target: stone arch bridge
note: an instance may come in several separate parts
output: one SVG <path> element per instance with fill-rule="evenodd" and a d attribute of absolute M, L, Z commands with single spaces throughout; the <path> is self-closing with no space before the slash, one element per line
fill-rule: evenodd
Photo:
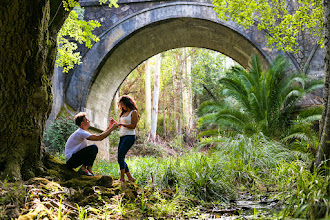
<path fill-rule="evenodd" d="M 85 20 L 98 20 L 102 25 L 95 32 L 101 40 L 94 44 L 91 49 L 81 48 L 82 64 L 76 67 L 67 75 L 61 73 L 60 69 L 56 69 L 53 78 L 53 84 L 54 104 L 50 119 L 55 118 L 64 102 L 77 111 L 84 111 L 88 113 L 94 132 L 105 129 L 108 124 L 108 117 L 113 97 L 123 81 L 137 65 L 156 54 L 175 48 L 186 47 L 197 47 L 211 49 L 222 53 L 230 57 L 248 69 L 251 56 L 255 53 L 259 56 L 263 65 L 267 66 L 272 59 L 281 52 L 266 46 L 265 33 L 254 27 L 248 30 L 244 30 L 231 21 L 227 22 L 219 20 L 210 1 L 200 0 L 185 1 L 175 0 L 156 1 L 152 0 L 118 0 L 119 8 L 110 8 L 106 5 L 102 5 L 96 0 L 85 0 L 79 2 L 85 10 Z M 311 77 L 323 77 L 323 50 L 316 44 L 316 40 L 302 36 L 299 42 L 300 53 L 296 54 L 284 53 L 292 64 L 292 68 L 297 71 L 305 70 Z M 108 158 L 109 150 L 108 141 L 104 141 L 101 149 L 104 160 Z"/>

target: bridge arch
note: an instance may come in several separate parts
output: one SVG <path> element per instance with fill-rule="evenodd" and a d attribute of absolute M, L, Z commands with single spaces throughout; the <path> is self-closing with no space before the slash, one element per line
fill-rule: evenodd
<path fill-rule="evenodd" d="M 100 41 L 83 55 L 82 64 L 75 68 L 67 85 L 65 95 L 67 104 L 77 110 L 87 111 L 92 127 L 103 130 L 107 127 L 109 111 L 112 103 L 112 98 L 123 81 L 134 68 L 145 60 L 161 52 L 171 49 L 183 47 L 197 47 L 211 49 L 222 53 L 232 58 L 244 67 L 248 68 L 250 60 L 253 54 L 257 54 L 261 59 L 262 65 L 267 66 L 269 62 L 279 51 L 266 48 L 264 34 L 256 29 L 244 31 L 232 22 L 224 22 L 219 20 L 213 10 L 213 5 L 209 3 L 193 2 L 172 2 L 152 7 L 132 14 L 120 20 L 105 32 L 100 35 Z"/>

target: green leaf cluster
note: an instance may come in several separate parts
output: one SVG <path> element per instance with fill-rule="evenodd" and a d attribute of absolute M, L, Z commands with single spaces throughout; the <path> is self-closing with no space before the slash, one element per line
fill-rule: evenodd
<path fill-rule="evenodd" d="M 226 56 L 217 52 L 200 48 L 196 50 L 193 58 L 192 71 L 192 87 L 194 94 L 199 98 L 199 102 L 203 102 L 209 99 L 210 93 L 215 94 L 219 93 L 220 89 L 219 84 L 217 83 L 220 78 L 225 72 L 228 68 L 226 67 L 226 63 L 228 59 Z"/>
<path fill-rule="evenodd" d="M 83 16 L 84 12 L 84 9 L 80 7 L 79 3 L 74 0 L 63 0 L 63 6 L 65 10 L 71 11 L 68 17 L 59 32 L 57 37 L 58 49 L 56 64 L 59 67 L 63 67 L 63 72 L 66 73 L 71 69 L 77 64 L 78 66 L 81 62 L 81 57 L 80 52 L 75 52 L 78 48 L 77 43 L 83 45 L 88 48 L 91 48 L 95 42 L 99 41 L 99 38 L 93 34 L 93 30 L 101 26 L 98 20 L 93 20 L 85 21 Z M 118 7 L 117 0 L 99 0 L 100 4 L 104 4 L 109 2 L 109 7 Z"/>
<path fill-rule="evenodd" d="M 66 142 L 70 135 L 76 130 L 77 130 L 78 126 L 75 125 L 73 119 L 70 117 L 65 117 L 65 116 L 59 118 L 52 122 L 48 128 L 46 130 L 44 134 L 44 140 L 47 151 L 48 150 L 55 155 L 57 153 L 64 153 L 64 150 Z"/>
<path fill-rule="evenodd" d="M 103 0 L 99 0 L 100 4 L 105 4 L 109 1 L 109 7 L 112 7 L 113 6 L 117 8 L 118 7 L 119 7 L 117 3 L 117 0 Z"/>
<path fill-rule="evenodd" d="M 95 20 L 85 21 L 81 18 L 79 18 L 79 12 L 83 13 L 82 9 L 79 7 L 70 12 L 69 16 L 60 30 L 57 39 L 59 47 L 58 48 L 58 53 L 56 62 L 57 66 L 64 67 L 62 71 L 66 73 L 73 68 L 75 64 L 80 64 L 81 57 L 80 52 L 73 52 L 78 48 L 77 43 L 82 44 L 91 49 L 93 42 L 99 41 L 99 38 L 91 32 L 96 28 L 100 27 L 100 23 Z"/>
<path fill-rule="evenodd" d="M 225 77 L 221 78 L 218 83 L 223 86 L 222 93 L 217 95 L 225 98 L 221 101 L 208 101 L 203 103 L 199 109 L 202 116 L 199 122 L 201 124 L 214 124 L 218 125 L 220 129 L 226 129 L 238 133 L 243 133 L 249 135 L 261 132 L 269 137 L 280 139 L 288 130 L 294 131 L 292 120 L 301 113 L 300 118 L 305 118 L 307 121 L 313 119 L 319 119 L 319 111 L 304 109 L 304 113 L 297 103 L 307 94 L 324 86 L 322 80 L 309 79 L 304 73 L 297 73 L 287 72 L 289 65 L 283 56 L 280 56 L 275 59 L 268 71 L 263 72 L 258 58 L 254 55 L 251 69 L 249 72 L 240 67 L 234 67 L 227 72 Z M 304 131 L 300 129 L 296 128 L 302 132 Z"/>
<path fill-rule="evenodd" d="M 232 20 L 246 29 L 248 29 L 253 26 L 257 26 L 259 30 L 264 30 L 267 34 L 268 46 L 275 47 L 284 51 L 297 52 L 297 37 L 300 32 L 305 32 L 316 36 L 319 44 L 323 45 L 324 38 L 323 33 L 323 26 L 324 20 L 322 2 L 321 0 L 299 0 L 296 2 L 272 0 L 251 0 L 247 1 L 243 0 L 212 0 L 219 18 L 225 20 Z"/>

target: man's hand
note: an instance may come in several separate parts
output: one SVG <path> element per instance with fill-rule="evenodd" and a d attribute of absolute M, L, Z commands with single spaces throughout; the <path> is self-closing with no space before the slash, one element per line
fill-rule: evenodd
<path fill-rule="evenodd" d="M 110 134 L 113 130 L 117 129 L 118 125 L 119 124 L 115 121 L 110 120 L 109 126 L 106 131 L 103 132 L 99 135 L 92 135 L 86 139 L 89 139 L 87 140 L 98 141 L 103 140 L 105 138 L 110 135 Z"/>
<path fill-rule="evenodd" d="M 110 120 L 109 124 L 108 129 L 110 128 L 115 124 L 117 124 L 117 122 L 112 118 L 110 118 Z"/>
<path fill-rule="evenodd" d="M 116 122 L 112 124 L 112 128 L 115 129 L 118 127 L 118 123 Z"/>

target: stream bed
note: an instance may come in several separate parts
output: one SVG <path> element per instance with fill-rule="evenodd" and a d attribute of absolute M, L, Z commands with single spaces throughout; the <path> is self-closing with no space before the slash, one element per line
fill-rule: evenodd
<path fill-rule="evenodd" d="M 223 205 L 215 205 L 211 208 L 206 208 L 204 207 L 200 209 L 201 215 L 197 219 L 222 219 L 226 220 L 237 219 L 271 219 L 271 215 L 279 212 L 283 208 L 278 200 L 271 200 L 267 199 L 267 197 L 256 200 L 256 198 L 247 193 L 244 194 L 241 194 L 237 200 L 230 201 L 230 203 L 225 206 Z"/>

